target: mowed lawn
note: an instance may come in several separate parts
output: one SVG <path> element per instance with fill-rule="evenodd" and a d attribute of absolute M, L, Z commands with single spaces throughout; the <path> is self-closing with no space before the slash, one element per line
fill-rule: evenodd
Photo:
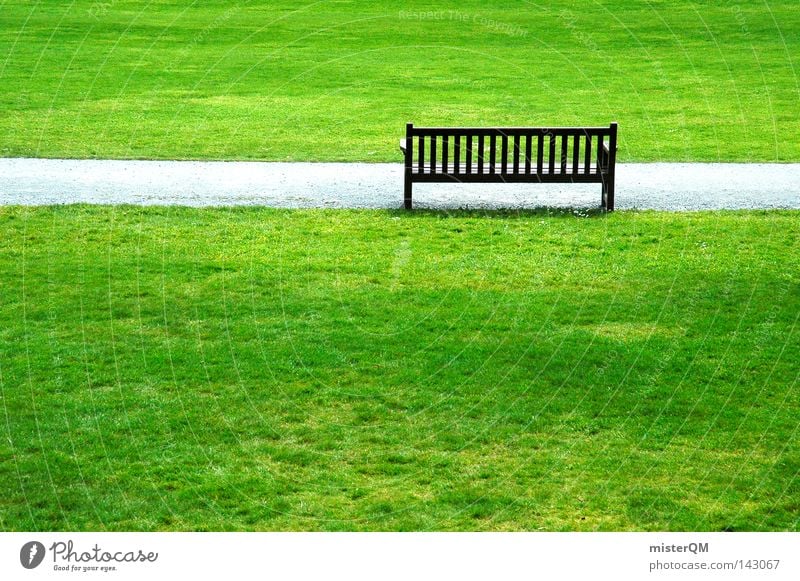
<path fill-rule="evenodd" d="M 302 211 L 69 206 L 0 209 L 0 490 L 0 529 L 12 530 L 798 530 L 800 510 L 800 328 L 800 212 L 619 213 L 610 215 L 327 211 Z"/>
<path fill-rule="evenodd" d="M 798 103 L 800 96 L 800 14 L 796 0 L 718 2 L 630 0 L 625 2 L 564 1 L 541 4 L 464 0 L 445 2 L 299 2 L 277 1 L 132 2 L 127 0 L 4 1 L 0 15 L 0 156 L 120 158 L 400 161 L 397 143 L 407 120 L 423 125 L 605 125 L 614 119 L 620 123 L 620 161 L 795 161 L 800 158 Z"/>

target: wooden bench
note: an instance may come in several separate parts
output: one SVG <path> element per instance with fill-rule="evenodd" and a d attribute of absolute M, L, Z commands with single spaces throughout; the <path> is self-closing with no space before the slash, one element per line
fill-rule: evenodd
<path fill-rule="evenodd" d="M 513 127 L 472 128 L 462 127 L 415 127 L 409 122 L 406 127 L 406 137 L 399 142 L 405 158 L 404 204 L 406 209 L 412 209 L 412 187 L 414 182 L 499 183 L 598 183 L 602 184 L 601 207 L 608 211 L 614 210 L 614 183 L 617 130 L 617 123 L 612 123 L 607 127 L 559 127 L 547 128 Z"/>

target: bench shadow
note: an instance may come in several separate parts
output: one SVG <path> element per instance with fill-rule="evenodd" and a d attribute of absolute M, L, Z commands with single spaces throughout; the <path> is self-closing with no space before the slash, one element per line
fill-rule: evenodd
<path fill-rule="evenodd" d="M 490 209 L 470 208 L 439 209 L 435 208 L 418 208 L 411 210 L 406 210 L 402 208 L 386 210 L 390 216 L 406 219 L 427 218 L 433 217 L 440 218 L 482 217 L 489 219 L 497 219 L 545 217 L 567 218 L 571 217 L 592 218 L 600 218 L 607 215 L 607 211 L 599 207 L 537 206 L 536 207 L 515 209 L 494 208 Z"/>

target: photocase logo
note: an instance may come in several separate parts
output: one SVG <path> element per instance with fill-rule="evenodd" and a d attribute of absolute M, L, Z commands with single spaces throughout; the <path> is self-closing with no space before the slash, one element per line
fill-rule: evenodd
<path fill-rule="evenodd" d="M 31 541 L 23 545 L 20 552 L 20 561 L 23 567 L 27 569 L 33 569 L 40 565 L 45 556 L 45 548 L 43 544 L 37 541 Z"/>

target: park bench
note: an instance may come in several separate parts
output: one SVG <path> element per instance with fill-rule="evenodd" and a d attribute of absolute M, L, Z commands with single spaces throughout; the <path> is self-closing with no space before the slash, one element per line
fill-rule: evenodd
<path fill-rule="evenodd" d="M 404 207 L 411 210 L 413 183 L 447 182 L 464 183 L 596 183 L 602 184 L 601 207 L 608 211 L 614 210 L 614 184 L 617 130 L 617 123 L 612 123 L 607 127 L 558 127 L 548 128 L 514 127 L 469 128 L 465 127 L 415 127 L 409 122 L 406 127 L 406 138 L 399 141 L 405 160 Z"/>

